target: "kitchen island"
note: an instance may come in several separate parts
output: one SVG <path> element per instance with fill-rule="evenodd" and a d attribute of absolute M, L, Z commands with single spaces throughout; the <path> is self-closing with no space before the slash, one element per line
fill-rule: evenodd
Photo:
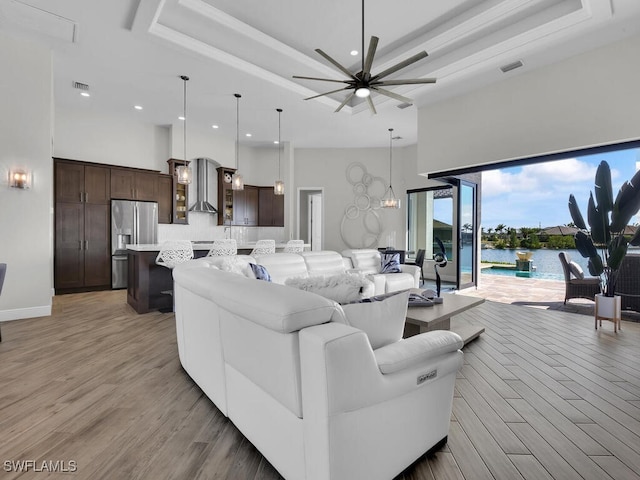
<path fill-rule="evenodd" d="M 138 314 L 146 313 L 152 310 L 172 308 L 173 300 L 171 295 L 167 293 L 161 293 L 173 290 L 173 281 L 170 269 L 155 264 L 155 260 L 161 248 L 161 244 L 127 244 L 128 261 L 127 284 L 127 302 Z M 205 257 L 213 245 L 208 242 L 193 242 L 194 258 Z M 238 254 L 250 254 L 255 244 L 255 242 L 238 245 Z M 276 251 L 283 250 L 286 244 L 279 242 L 276 246 Z M 305 244 L 305 248 L 309 248 L 309 244 Z"/>

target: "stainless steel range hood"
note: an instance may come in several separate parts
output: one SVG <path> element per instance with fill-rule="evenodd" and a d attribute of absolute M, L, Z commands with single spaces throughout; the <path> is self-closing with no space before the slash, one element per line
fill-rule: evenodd
<path fill-rule="evenodd" d="M 208 191 L 208 168 L 209 160 L 206 158 L 196 158 L 197 178 L 196 202 L 188 209 L 193 212 L 202 212 L 214 214 L 218 213 L 217 209 L 210 204 L 207 199 Z"/>

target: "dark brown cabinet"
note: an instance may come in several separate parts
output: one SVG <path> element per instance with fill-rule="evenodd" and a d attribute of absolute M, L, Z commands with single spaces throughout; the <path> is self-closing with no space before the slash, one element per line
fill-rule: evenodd
<path fill-rule="evenodd" d="M 111 198 L 129 200 L 154 201 L 158 201 L 158 174 L 136 171 L 132 169 L 122 168 L 111 168 L 111 179 L 110 194 Z"/>
<path fill-rule="evenodd" d="M 109 241 L 110 221 L 110 168 L 65 161 L 55 160 L 55 242 L 54 285 L 57 292 L 72 291 L 81 289 L 111 286 L 111 257 Z"/>
<path fill-rule="evenodd" d="M 173 205 L 175 200 L 173 200 L 173 188 L 174 178 L 170 175 L 160 174 L 158 178 L 158 223 L 163 224 L 170 224 L 173 220 Z"/>
<path fill-rule="evenodd" d="M 244 190 L 236 191 L 232 190 L 231 178 L 236 169 L 224 167 L 218 167 L 218 225 L 269 226 L 284 226 L 284 195 L 275 195 L 273 187 L 262 187 L 245 185 Z"/>
<path fill-rule="evenodd" d="M 172 178 L 172 191 L 171 195 L 172 213 L 172 223 L 179 224 L 188 224 L 188 218 L 189 210 L 188 206 L 189 198 L 189 192 L 188 185 L 178 183 L 177 179 L 176 168 L 185 164 L 184 161 L 176 159 L 170 159 L 166 161 L 169 165 L 169 173 Z M 186 161 L 186 165 L 188 166 L 190 162 Z"/>
<path fill-rule="evenodd" d="M 258 215 L 259 187 L 253 186 L 245 185 L 244 189 L 233 191 L 233 225 L 258 226 Z"/>
<path fill-rule="evenodd" d="M 275 195 L 273 187 L 259 187 L 258 226 L 284 226 L 284 195 Z"/>
<path fill-rule="evenodd" d="M 84 165 L 78 162 L 67 162 L 57 161 L 55 165 L 56 175 L 56 181 L 55 190 L 56 202 L 106 204 L 110 203 L 110 169 L 105 167 Z"/>

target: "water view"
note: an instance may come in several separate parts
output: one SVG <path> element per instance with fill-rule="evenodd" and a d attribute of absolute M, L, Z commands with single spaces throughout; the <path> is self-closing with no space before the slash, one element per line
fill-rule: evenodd
<path fill-rule="evenodd" d="M 537 268 L 531 278 L 558 280 L 564 280 L 564 276 L 561 264 L 558 256 L 559 250 L 538 249 L 533 251 L 532 263 Z M 481 252 L 481 258 L 482 262 L 506 262 L 514 264 L 517 257 L 516 252 L 527 251 L 524 249 L 483 249 Z M 577 250 L 573 249 L 564 250 L 572 260 L 579 264 L 588 276 L 587 259 L 583 258 Z M 488 274 L 514 276 L 515 272 L 511 270 L 484 268 L 481 273 Z"/>
<path fill-rule="evenodd" d="M 558 255 L 561 250 L 545 249 L 530 250 L 522 249 L 483 249 L 481 252 L 481 258 L 482 262 L 506 262 L 514 264 L 517 257 L 515 252 L 529 251 L 533 252 L 532 261 L 536 269 L 535 273 L 530 278 L 557 280 L 564 280 L 564 276 L 561 264 Z M 578 251 L 574 249 L 565 249 L 564 251 L 569 255 L 571 259 L 580 265 L 587 276 L 589 276 L 587 263 L 588 259 L 582 257 Z M 481 273 L 485 274 L 515 276 L 514 270 L 483 268 Z M 634 248 L 630 248 L 628 253 L 640 253 L 640 249 Z"/>

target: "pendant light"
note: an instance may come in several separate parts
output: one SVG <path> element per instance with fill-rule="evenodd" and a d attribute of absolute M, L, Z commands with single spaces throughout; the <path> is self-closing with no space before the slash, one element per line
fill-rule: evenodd
<path fill-rule="evenodd" d="M 242 174 L 239 173 L 239 102 L 241 95 L 237 93 L 233 95 L 236 97 L 237 110 L 236 121 L 237 119 L 236 126 L 237 133 L 236 138 L 236 172 L 232 176 L 232 190 L 244 190 L 244 182 Z"/>
<path fill-rule="evenodd" d="M 278 178 L 274 184 L 274 195 L 284 195 L 284 183 L 281 179 L 280 171 L 281 159 L 281 114 L 283 110 L 280 108 L 275 109 L 278 113 Z"/>
<path fill-rule="evenodd" d="M 396 209 L 400 209 L 400 200 L 395 195 L 392 185 L 392 154 L 393 128 L 390 128 L 389 131 L 390 144 L 389 151 L 389 173 L 390 183 L 388 188 L 382 200 L 381 204 L 382 208 Z"/>
<path fill-rule="evenodd" d="M 188 166 L 187 161 L 187 115 L 186 111 L 187 99 L 187 82 L 190 77 L 183 75 L 179 77 L 183 80 L 183 119 L 184 123 L 183 136 L 183 158 L 184 164 L 179 166 L 176 168 L 177 180 L 178 183 L 187 185 L 192 182 L 192 175 L 191 170 Z"/>

